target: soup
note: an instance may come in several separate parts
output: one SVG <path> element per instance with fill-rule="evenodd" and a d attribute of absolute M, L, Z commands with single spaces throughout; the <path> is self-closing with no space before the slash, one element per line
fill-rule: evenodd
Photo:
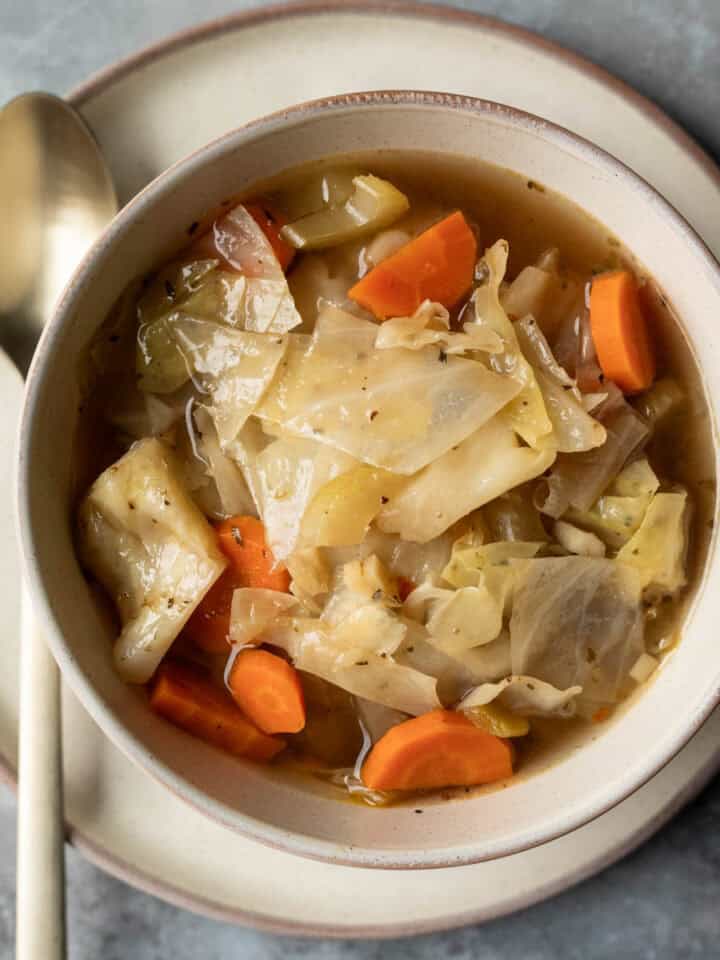
<path fill-rule="evenodd" d="M 184 730 L 241 757 L 320 778 L 374 805 L 432 790 L 504 783 L 553 757 L 569 739 L 595 730 L 651 678 L 678 639 L 684 607 L 701 570 L 714 494 L 708 417 L 690 351 L 660 292 L 612 235 L 560 197 L 511 172 L 449 157 L 374 154 L 337 160 L 282 176 L 188 226 L 187 246 L 127 290 L 89 348 L 83 375 L 87 399 L 79 444 L 78 551 L 85 569 L 115 612 L 115 666 L 125 681 L 147 687 L 149 708 Z"/>

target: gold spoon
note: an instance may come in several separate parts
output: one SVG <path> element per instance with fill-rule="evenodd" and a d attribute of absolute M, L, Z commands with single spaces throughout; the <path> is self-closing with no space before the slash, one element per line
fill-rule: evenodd
<path fill-rule="evenodd" d="M 92 134 L 78 114 L 65 101 L 45 93 L 27 93 L 9 102 L 0 112 L 0 219 L 5 233 L 0 249 L 0 343 L 25 375 L 41 330 L 52 314 L 61 291 L 81 257 L 116 212 L 117 203 L 110 173 Z M 60 684 L 58 668 L 32 620 L 29 606 L 24 602 L 21 642 L 16 960 L 63 960 L 66 954 L 65 933 L 64 830 L 62 787 Z"/>

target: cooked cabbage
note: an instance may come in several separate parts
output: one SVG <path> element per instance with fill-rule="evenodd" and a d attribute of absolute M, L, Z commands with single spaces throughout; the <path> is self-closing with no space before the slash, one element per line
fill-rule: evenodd
<path fill-rule="evenodd" d="M 475 709 L 497 702 L 503 707 L 515 714 L 526 717 L 541 716 L 557 716 L 565 718 L 573 716 L 576 707 L 575 700 L 582 692 L 581 686 L 572 686 L 562 690 L 533 676 L 512 675 L 498 682 L 482 684 L 471 691 L 462 699 L 457 708 L 460 711 L 470 713 Z"/>
<path fill-rule="evenodd" d="M 521 486 L 505 493 L 486 504 L 481 511 L 482 519 L 487 531 L 489 539 L 497 541 L 515 541 L 538 542 L 546 541 L 548 537 L 539 512 L 532 502 L 532 493 L 530 487 L 525 488 Z"/>
<path fill-rule="evenodd" d="M 82 501 L 79 513 L 79 544 L 83 563 L 113 597 L 123 627 L 113 650 L 117 671 L 129 682 L 143 683 L 148 680 L 201 599 L 225 568 L 226 562 L 218 548 L 213 530 L 183 488 L 170 450 L 157 439 L 151 438 L 137 442 L 126 455 L 100 475 Z"/>
<path fill-rule="evenodd" d="M 506 708 L 494 703 L 475 706 L 463 711 L 466 717 L 472 721 L 474 725 L 497 737 L 510 738 L 526 736 L 530 729 L 530 724 L 527 718 L 513 713 Z"/>
<path fill-rule="evenodd" d="M 279 424 L 290 433 L 311 438 L 345 452 L 366 463 L 402 474 L 412 474 L 443 454 L 491 418 L 521 389 L 517 381 L 490 372 L 476 361 L 454 357 L 430 347 L 419 350 L 377 350 L 373 348 L 378 326 L 331 307 L 321 313 L 312 339 L 290 335 L 291 341 L 282 374 L 275 382 L 256 411 L 259 417 Z"/>
<path fill-rule="evenodd" d="M 282 336 L 272 337 L 229 328 L 212 322 L 177 316 L 168 321 L 173 335 L 192 373 L 194 382 L 201 393 L 208 395 L 211 402 L 208 408 L 213 418 L 221 447 L 225 449 L 235 438 L 269 386 L 287 349 L 287 338 Z"/>
<path fill-rule="evenodd" d="M 506 241 L 500 240 L 487 250 L 481 262 L 487 270 L 487 280 L 476 288 L 473 298 L 477 325 L 488 327 L 502 338 L 504 349 L 490 356 L 489 362 L 492 369 L 514 380 L 520 386 L 520 391 L 508 405 L 506 414 L 512 427 L 530 447 L 554 446 L 552 439 L 553 426 L 546 409 L 543 398 L 532 368 L 522 353 L 515 330 L 500 302 L 499 295 L 500 286 L 505 274 L 509 249 Z"/>
<path fill-rule="evenodd" d="M 329 591 L 331 571 L 330 566 L 322 551 L 317 548 L 304 548 L 296 550 L 286 558 L 285 563 L 291 578 L 290 589 L 294 596 L 306 603 Z"/>
<path fill-rule="evenodd" d="M 141 325 L 147 324 L 180 308 L 206 283 L 209 277 L 218 269 L 219 259 L 209 258 L 185 262 L 174 261 L 159 271 L 137 302 L 137 317 Z"/>
<path fill-rule="evenodd" d="M 297 437 L 283 437 L 271 442 L 255 455 L 247 467 L 250 488 L 259 503 L 259 511 L 265 525 L 268 544 L 276 560 L 285 560 L 299 545 L 311 547 L 311 544 L 299 544 L 302 520 L 306 510 L 318 491 L 337 476 L 357 466 L 357 461 L 346 454 L 308 439 Z"/>
<path fill-rule="evenodd" d="M 330 206 L 307 215 L 284 226 L 281 231 L 282 238 L 294 247 L 304 250 L 315 250 L 337 245 L 363 236 L 390 225 L 409 209 L 408 198 L 389 182 L 373 175 L 360 175 L 353 178 L 353 191 L 341 206 Z"/>
<path fill-rule="evenodd" d="M 604 426 L 587 412 L 582 403 L 577 400 L 570 389 L 564 388 L 553 379 L 540 371 L 536 371 L 536 378 L 545 402 L 545 406 L 553 426 L 559 453 L 575 453 L 589 450 L 603 445 L 606 440 L 606 431 Z"/>
<path fill-rule="evenodd" d="M 298 601 L 295 597 L 277 590 L 257 588 L 239 588 L 234 591 L 232 600 L 229 635 L 232 645 L 252 644 L 258 641 L 265 630 L 279 618 L 288 616 L 290 612 L 298 607 Z"/>
<path fill-rule="evenodd" d="M 548 442 L 539 449 L 521 445 L 513 423 L 514 417 L 503 413 L 488 422 L 460 444 L 451 449 L 409 480 L 403 488 L 384 505 L 377 519 L 377 524 L 382 531 L 397 533 L 405 540 L 425 542 L 438 536 L 459 519 L 514 487 L 538 476 L 551 466 L 556 456 L 554 447 Z"/>
<path fill-rule="evenodd" d="M 640 576 L 642 588 L 649 587 L 671 594 L 682 588 L 686 584 L 685 561 L 687 549 L 687 530 L 688 526 L 687 493 L 683 491 L 670 493 L 656 493 L 649 504 L 639 528 L 618 553 L 617 561 L 635 569 Z"/>
<path fill-rule="evenodd" d="M 336 477 L 319 489 L 303 516 L 301 530 L 302 542 L 318 546 L 342 546 L 362 543 L 371 522 L 380 510 L 384 502 L 402 486 L 405 479 L 387 471 L 361 464 Z"/>
<path fill-rule="evenodd" d="M 517 561 L 523 565 L 515 589 L 510 627 L 513 674 L 534 676 L 562 690 L 578 686 L 583 688 L 581 700 L 611 704 L 617 699 L 630 669 L 643 649 L 643 615 L 640 601 L 642 582 L 635 570 L 611 560 L 574 556 Z"/>
<path fill-rule="evenodd" d="M 205 408 L 199 406 L 194 412 L 194 419 L 198 429 L 197 442 L 198 452 L 206 463 L 208 476 L 215 484 L 224 516 L 249 515 L 256 515 L 256 506 L 240 469 L 236 463 L 222 452 L 211 416 Z"/>
<path fill-rule="evenodd" d="M 411 715 L 419 715 L 442 706 L 436 691 L 437 682 L 435 678 L 397 662 L 390 656 L 375 652 L 368 646 L 354 646 L 348 629 L 345 636 L 346 645 L 340 646 L 335 639 L 333 628 L 316 619 L 293 619 L 270 628 L 265 635 L 266 642 L 285 650 L 297 668 L 322 678 L 355 695 Z M 366 643 L 372 639 L 362 627 L 358 632 L 359 640 Z"/>
<path fill-rule="evenodd" d="M 607 491 L 587 512 L 570 508 L 564 515 L 567 520 L 595 534 L 612 549 L 620 549 L 639 527 L 654 493 L 658 490 L 659 481 L 645 457 L 626 466 L 609 487 Z"/>
<path fill-rule="evenodd" d="M 552 528 L 556 540 L 564 549 L 573 554 L 591 557 L 604 557 L 606 552 L 605 543 L 593 533 L 581 529 L 563 520 L 557 520 Z"/>
<path fill-rule="evenodd" d="M 456 588 L 467 586 L 477 585 L 492 568 L 500 567 L 503 574 L 514 575 L 514 569 L 509 562 L 514 559 L 528 559 L 536 556 L 541 549 L 545 546 L 544 542 L 504 541 L 485 544 L 473 544 L 463 537 L 454 542 L 450 562 L 442 572 L 442 578 Z"/>
<path fill-rule="evenodd" d="M 588 510 L 615 478 L 633 452 L 644 442 L 648 434 L 648 428 L 640 416 L 626 403 L 604 423 L 607 435 L 605 443 L 600 447 L 580 453 L 559 455 L 547 481 L 547 491 L 540 497 L 538 505 L 543 512 L 555 518 L 562 516 L 569 506 L 582 510 Z"/>
<path fill-rule="evenodd" d="M 219 253 L 246 279 L 242 310 L 244 315 L 242 325 L 246 331 L 283 334 L 297 326 L 302 322 L 293 302 L 284 273 L 266 235 L 241 203 L 216 222 L 213 227 L 214 244 Z"/>
<path fill-rule="evenodd" d="M 503 342 L 498 333 L 486 326 L 473 323 L 465 323 L 462 333 L 450 331 L 450 315 L 448 310 L 441 304 L 426 299 L 410 317 L 398 317 L 385 320 L 379 327 L 375 342 L 376 349 L 402 348 L 416 350 L 429 346 L 436 346 L 447 354 L 460 354 L 472 351 L 495 353 L 502 351 Z"/>

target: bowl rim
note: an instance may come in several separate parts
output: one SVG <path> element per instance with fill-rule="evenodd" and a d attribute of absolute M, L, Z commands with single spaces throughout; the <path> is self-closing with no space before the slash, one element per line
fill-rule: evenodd
<path fill-rule="evenodd" d="M 169 767 L 144 745 L 106 706 L 69 651 L 36 566 L 29 497 L 29 476 L 32 466 L 28 451 L 35 427 L 34 411 L 44 372 L 53 360 L 52 344 L 86 281 L 92 276 L 95 259 L 121 236 L 155 195 L 164 193 L 201 167 L 259 134 L 273 132 L 289 122 L 298 124 L 317 115 L 371 107 L 452 109 L 495 118 L 535 134 L 609 172 L 640 194 L 643 201 L 656 207 L 706 268 L 720 291 L 720 263 L 686 219 L 647 181 L 607 151 L 562 126 L 515 107 L 467 95 L 398 89 L 350 93 L 310 100 L 273 112 L 230 130 L 175 162 L 150 182 L 121 209 L 88 250 L 69 279 L 42 334 L 28 374 L 20 424 L 15 499 L 22 569 L 49 646 L 66 680 L 102 731 L 128 756 L 156 780 L 200 812 L 251 839 L 291 853 L 338 865 L 394 869 L 440 868 L 470 864 L 515 854 L 563 836 L 602 815 L 638 790 L 659 771 L 687 744 L 720 701 L 720 685 L 712 689 L 661 754 L 643 765 L 632 781 L 557 819 L 556 826 L 539 829 L 526 839 L 495 845 L 489 854 L 473 846 L 440 849 L 430 854 L 409 854 L 396 849 L 349 847 L 336 841 L 322 840 L 269 824 L 212 798 Z M 707 560 L 700 581 L 706 581 L 711 563 Z M 710 557 L 719 534 L 715 529 L 709 548 Z"/>

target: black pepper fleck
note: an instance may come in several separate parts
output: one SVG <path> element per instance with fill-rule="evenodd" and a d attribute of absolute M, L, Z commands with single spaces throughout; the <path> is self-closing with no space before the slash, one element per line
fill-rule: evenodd
<path fill-rule="evenodd" d="M 193 221 L 187 230 L 187 233 L 192 236 L 197 230 L 199 226 L 199 225 L 198 221 Z"/>

